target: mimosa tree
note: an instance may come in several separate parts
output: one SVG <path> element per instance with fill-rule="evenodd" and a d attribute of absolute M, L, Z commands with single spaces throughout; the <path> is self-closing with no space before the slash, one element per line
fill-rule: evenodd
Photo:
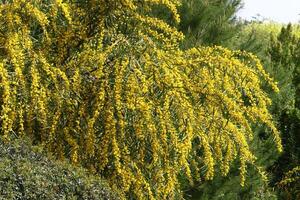
<path fill-rule="evenodd" d="M 224 176 L 228 173 L 232 162 L 236 160 L 240 162 L 241 185 L 245 183 L 247 164 L 255 165 L 255 156 L 249 146 L 252 136 L 251 123 L 262 123 L 269 127 L 279 151 L 281 151 L 280 137 L 267 107 L 272 103 L 261 87 L 261 79 L 267 82 L 276 91 L 276 85 L 264 70 L 258 59 L 251 54 L 244 52 L 230 51 L 221 47 L 199 47 L 183 51 L 178 46 L 184 35 L 160 19 L 152 17 L 152 9 L 157 5 L 166 6 L 176 22 L 180 20 L 177 11 L 180 0 L 168 0 L 164 1 L 150 0 L 135 1 L 123 0 L 110 1 L 102 0 L 81 1 L 41 0 L 2 1 L 0 8 L 0 64 L 0 102 L 1 108 L 0 121 L 2 138 L 8 143 L 12 135 L 29 136 L 35 144 L 41 144 L 60 159 L 68 158 L 75 164 L 80 164 L 106 178 L 112 186 L 119 189 L 127 198 L 144 199 L 172 199 L 181 197 L 179 174 L 185 174 L 190 183 L 203 179 L 208 180 L 213 178 L 215 171 L 220 171 Z"/>

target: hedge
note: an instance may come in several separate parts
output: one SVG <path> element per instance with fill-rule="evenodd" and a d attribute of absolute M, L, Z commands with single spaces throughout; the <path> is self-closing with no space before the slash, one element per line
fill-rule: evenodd
<path fill-rule="evenodd" d="M 112 191 L 107 184 L 101 178 L 90 174 L 82 168 L 70 165 L 69 163 L 60 161 L 53 161 L 43 153 L 42 149 L 32 146 L 27 142 L 16 141 L 6 145 L 1 139 L 0 141 L 0 200 L 14 199 L 23 200 L 28 199 L 32 200 L 37 199 L 49 200 L 62 199 L 83 199 L 96 200 L 105 199 L 110 200 L 119 199 L 116 192 Z"/>

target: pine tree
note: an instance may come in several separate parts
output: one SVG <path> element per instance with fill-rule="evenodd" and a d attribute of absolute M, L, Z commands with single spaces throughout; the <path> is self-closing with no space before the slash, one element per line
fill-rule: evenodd
<path fill-rule="evenodd" d="M 237 22 L 235 16 L 236 12 L 240 9 L 241 5 L 241 0 L 183 0 L 182 5 L 179 9 L 179 13 L 181 17 L 181 21 L 179 25 L 179 30 L 183 32 L 186 38 L 183 44 L 184 47 L 189 47 L 199 45 L 220 45 L 224 44 L 228 40 L 232 38 L 239 30 L 240 26 Z"/>
<path fill-rule="evenodd" d="M 300 135 L 298 134 L 300 129 L 300 109 L 298 101 L 300 96 L 299 89 L 299 70 L 300 66 L 298 53 L 300 48 L 300 38 L 295 36 L 291 23 L 287 27 L 283 27 L 277 38 L 273 38 L 271 44 L 269 52 L 273 71 L 275 79 L 279 80 L 279 87 L 281 88 L 281 92 L 273 97 L 273 112 L 277 117 L 283 140 L 284 152 L 271 169 L 274 174 L 274 183 L 279 182 L 282 186 L 286 179 L 284 174 L 291 170 L 290 175 L 295 169 L 296 176 L 300 177 L 296 172 L 297 167 L 300 166 Z M 285 193 L 283 189 L 281 192 L 282 198 L 286 198 L 293 199 L 300 195 L 296 188 L 299 187 L 299 181 L 295 181 L 294 187 L 287 187 Z"/>

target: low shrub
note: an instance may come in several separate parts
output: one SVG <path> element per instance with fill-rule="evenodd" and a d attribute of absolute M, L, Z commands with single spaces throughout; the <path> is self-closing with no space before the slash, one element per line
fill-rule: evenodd
<path fill-rule="evenodd" d="M 99 177 L 93 176 L 80 167 L 76 167 L 64 162 L 53 161 L 42 153 L 42 149 L 31 146 L 26 142 L 17 141 L 7 144 L 0 140 L 0 199 L 14 199 L 23 200 L 28 199 L 32 200 L 37 199 L 51 200 L 60 199 L 87 199 L 92 200 L 107 199 L 118 199 L 116 192 L 113 192 L 105 182 Z"/>

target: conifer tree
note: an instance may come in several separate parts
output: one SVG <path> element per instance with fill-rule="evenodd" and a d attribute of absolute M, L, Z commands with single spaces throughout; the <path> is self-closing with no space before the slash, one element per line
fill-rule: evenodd
<path fill-rule="evenodd" d="M 224 44 L 228 40 L 232 38 L 239 30 L 240 26 L 237 21 L 235 15 L 242 5 L 241 4 L 241 0 L 183 0 L 182 5 L 179 9 L 179 13 L 181 17 L 181 21 L 179 25 L 179 30 L 183 32 L 186 37 L 183 46 L 185 47 L 189 47 L 197 45 L 220 45 Z"/>
<path fill-rule="evenodd" d="M 300 66 L 298 53 L 300 48 L 300 38 L 293 33 L 293 28 L 290 23 L 287 27 L 283 27 L 277 38 L 272 38 L 269 52 L 273 71 L 275 79 L 279 80 L 279 86 L 282 90 L 278 95 L 274 95 L 273 99 L 274 105 L 272 109 L 277 118 L 282 135 L 284 147 L 284 151 L 272 168 L 272 172 L 274 173 L 274 183 L 279 182 L 280 186 L 286 187 L 286 193 L 283 189 L 281 192 L 282 198 L 286 198 L 293 199 L 300 195 L 299 190 L 297 193 L 297 186 L 299 189 L 299 174 L 298 169 L 300 165 L 300 137 L 299 133 L 300 127 L 300 109 L 298 101 L 299 99 L 299 73 Z M 295 176 L 294 182 L 290 177 Z M 290 185 L 290 188 L 285 186 Z"/>

